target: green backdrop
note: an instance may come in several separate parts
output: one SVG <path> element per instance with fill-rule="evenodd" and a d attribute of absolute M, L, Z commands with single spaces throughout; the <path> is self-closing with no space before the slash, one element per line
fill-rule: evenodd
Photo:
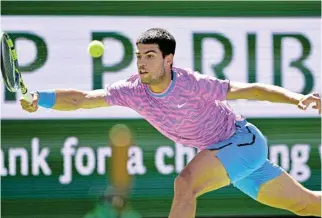
<path fill-rule="evenodd" d="M 2 120 L 2 148 L 6 158 L 8 154 L 8 149 L 15 147 L 25 147 L 31 154 L 31 139 L 37 136 L 39 140 L 40 148 L 49 147 L 50 151 L 47 161 L 52 171 L 50 176 L 41 175 L 32 177 L 30 168 L 28 176 L 21 176 L 18 166 L 16 176 L 7 176 L 2 178 L 2 212 L 4 217 L 23 214 L 28 217 L 56 215 L 54 217 L 63 217 L 67 214 L 79 216 L 89 210 L 96 204 L 98 196 L 103 193 L 107 186 L 108 180 L 106 175 L 99 175 L 96 170 L 89 176 L 78 175 L 74 167 L 72 183 L 64 185 L 59 183 L 58 177 L 63 174 L 63 159 L 60 151 L 66 139 L 72 136 L 77 137 L 79 141 L 79 147 L 85 146 L 95 148 L 108 146 L 107 133 L 111 126 L 117 123 L 127 124 L 133 132 L 136 145 L 142 148 L 146 174 L 135 176 L 134 187 L 132 195 L 134 207 L 147 217 L 165 217 L 170 207 L 173 191 L 173 183 L 176 173 L 165 175 L 160 174 L 155 167 L 154 158 L 157 147 L 168 145 L 173 145 L 173 142 L 161 135 L 145 120 L 129 120 L 30 120 L 20 121 Z M 307 164 L 312 172 L 308 180 L 303 183 L 307 188 L 319 190 L 321 183 L 321 165 L 319 152 L 321 123 L 319 119 L 250 119 L 249 121 L 258 126 L 269 140 L 269 145 L 285 144 L 291 148 L 296 144 L 306 144 L 310 146 L 310 154 Z M 228 187 L 221 190 L 202 196 L 198 202 L 198 215 L 244 215 L 255 214 L 260 215 L 287 214 L 286 212 L 263 206 L 254 201 L 233 187 Z M 174 164 L 174 158 L 166 158 L 166 164 Z"/>

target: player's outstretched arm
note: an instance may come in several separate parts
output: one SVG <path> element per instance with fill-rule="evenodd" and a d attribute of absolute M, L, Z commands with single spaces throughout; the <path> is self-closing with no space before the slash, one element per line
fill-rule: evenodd
<path fill-rule="evenodd" d="M 234 99 L 242 99 L 257 100 L 275 102 L 280 103 L 284 103 L 297 105 L 299 109 L 306 110 L 313 103 L 313 108 L 318 110 L 321 115 L 321 96 L 317 93 L 313 93 L 306 95 L 299 94 L 278 86 L 270 85 L 259 83 L 250 83 L 230 82 L 230 86 L 227 95 L 227 100 Z"/>
<path fill-rule="evenodd" d="M 70 89 L 62 90 L 64 89 L 59 89 L 52 91 L 42 91 L 33 93 L 33 99 L 32 104 L 28 103 L 23 99 L 19 100 L 23 109 L 29 112 L 33 112 L 37 111 L 38 107 L 51 108 L 55 110 L 64 111 L 71 111 L 81 109 L 89 109 L 94 108 L 105 107 L 109 106 L 105 100 L 105 91 L 102 89 L 90 91 L 85 92 L 85 91 L 74 90 Z"/>

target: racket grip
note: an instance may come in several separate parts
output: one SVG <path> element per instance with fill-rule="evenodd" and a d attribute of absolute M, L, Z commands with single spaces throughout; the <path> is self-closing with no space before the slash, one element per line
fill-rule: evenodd
<path fill-rule="evenodd" d="M 30 92 L 28 90 L 24 95 L 23 93 L 23 97 L 27 102 L 32 103 L 33 98 Z"/>

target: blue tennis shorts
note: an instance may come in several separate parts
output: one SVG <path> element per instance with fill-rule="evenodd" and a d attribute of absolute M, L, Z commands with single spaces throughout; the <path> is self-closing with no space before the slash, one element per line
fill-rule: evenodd
<path fill-rule="evenodd" d="M 225 168 L 227 172 L 232 184 L 246 194 L 256 200 L 261 185 L 279 176 L 283 172 L 282 168 L 273 163 L 267 158 L 268 154 L 268 150 L 267 141 L 263 134 L 259 130 L 258 128 L 244 120 L 236 122 L 236 131 L 234 135 L 228 139 L 206 147 L 210 150 L 218 150 L 217 156 Z"/>

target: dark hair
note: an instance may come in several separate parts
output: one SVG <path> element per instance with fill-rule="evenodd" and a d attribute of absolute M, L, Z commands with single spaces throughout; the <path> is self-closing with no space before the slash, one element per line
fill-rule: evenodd
<path fill-rule="evenodd" d="M 139 36 L 136 42 L 136 45 L 141 44 L 156 44 L 160 47 L 159 48 L 162 53 L 163 58 L 168 55 L 171 54 L 175 54 L 176 43 L 175 39 L 167 30 L 160 28 L 151 28 L 146 31 Z"/>

